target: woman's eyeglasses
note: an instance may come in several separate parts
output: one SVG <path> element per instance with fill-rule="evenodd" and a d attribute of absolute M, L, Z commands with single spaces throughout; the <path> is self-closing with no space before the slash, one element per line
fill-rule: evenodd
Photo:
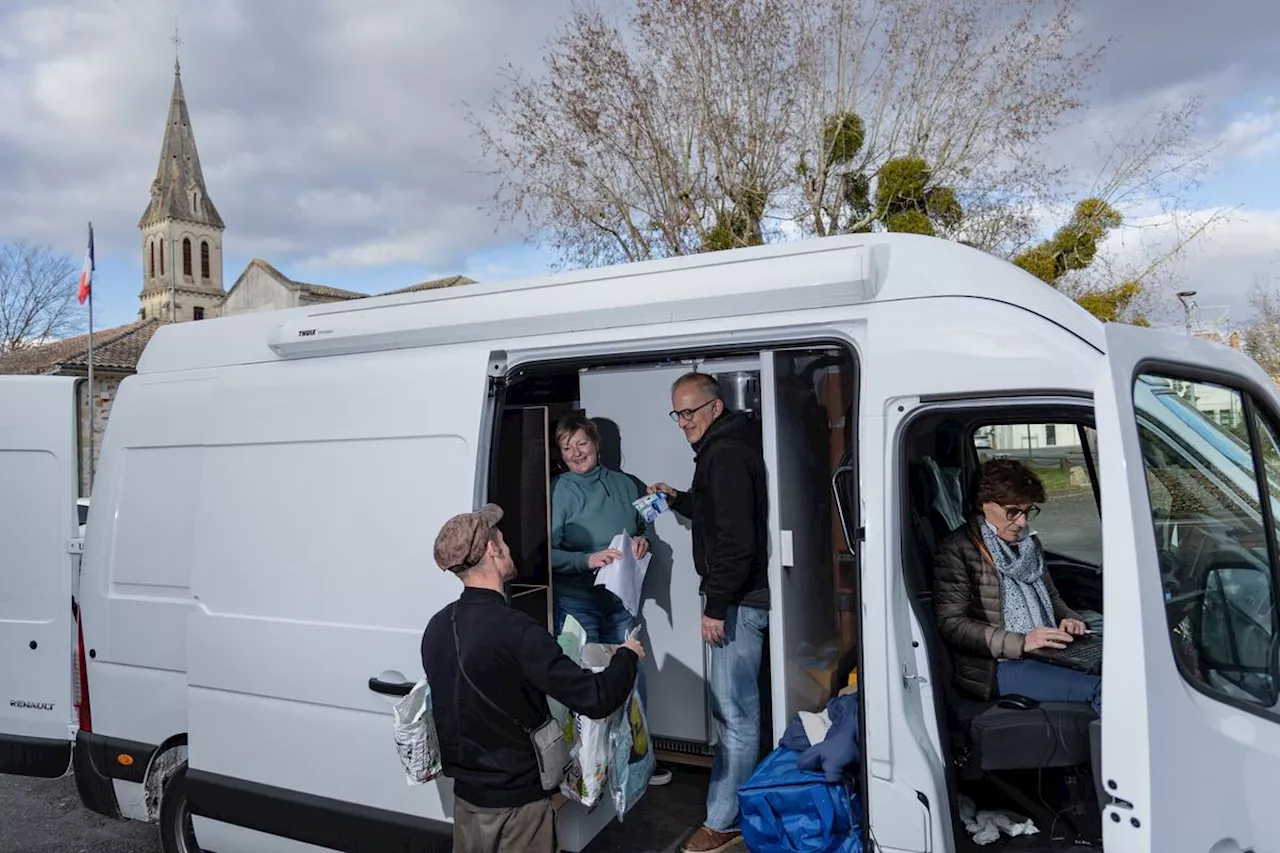
<path fill-rule="evenodd" d="M 1029 522 L 1037 516 L 1040 512 L 1040 507 L 1031 504 L 1029 507 L 1006 506 L 1004 507 L 1008 521 L 1013 522 L 1024 516 Z"/>

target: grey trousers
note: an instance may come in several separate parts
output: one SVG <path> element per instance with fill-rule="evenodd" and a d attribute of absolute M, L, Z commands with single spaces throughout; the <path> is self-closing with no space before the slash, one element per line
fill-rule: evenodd
<path fill-rule="evenodd" d="M 473 805 L 455 796 L 453 843 L 455 853 L 541 853 L 558 853 L 554 811 L 550 800 L 546 799 L 514 808 L 486 808 Z"/>

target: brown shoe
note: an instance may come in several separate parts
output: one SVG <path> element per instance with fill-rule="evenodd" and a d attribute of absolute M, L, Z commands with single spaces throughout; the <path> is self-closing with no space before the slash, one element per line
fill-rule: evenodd
<path fill-rule="evenodd" d="M 681 849 L 683 853 L 720 853 L 737 847 L 741 839 L 741 833 L 736 831 L 730 832 L 720 832 L 702 825 L 685 843 Z"/>

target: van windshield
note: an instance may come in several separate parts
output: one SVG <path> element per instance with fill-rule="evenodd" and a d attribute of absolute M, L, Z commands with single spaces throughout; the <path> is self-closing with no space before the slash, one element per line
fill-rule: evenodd
<path fill-rule="evenodd" d="M 1238 476 L 1230 478 L 1238 484 L 1242 475 L 1250 484 L 1256 475 L 1248 444 L 1248 433 L 1238 396 L 1217 385 L 1206 383 L 1175 383 L 1164 377 L 1143 376 L 1138 380 L 1150 389 L 1152 396 L 1177 422 L 1171 422 L 1161 417 L 1167 430 L 1179 439 L 1184 451 L 1200 459 L 1201 463 L 1219 467 L 1228 462 Z M 1266 472 L 1273 495 L 1280 491 L 1280 466 L 1267 461 Z M 1258 510 L 1256 496 L 1246 487 L 1242 496 L 1251 509 Z M 1149 409 L 1145 414 L 1153 414 Z"/>

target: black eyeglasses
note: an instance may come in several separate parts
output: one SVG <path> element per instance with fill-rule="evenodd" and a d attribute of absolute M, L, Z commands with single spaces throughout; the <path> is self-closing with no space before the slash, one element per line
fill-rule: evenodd
<path fill-rule="evenodd" d="M 1010 522 L 1016 521 L 1021 517 L 1025 517 L 1029 522 L 1037 516 L 1040 512 L 1040 506 L 1032 505 L 1026 508 L 1011 506 L 1004 506 L 1007 518 Z"/>
<path fill-rule="evenodd" d="M 693 409 L 674 410 L 668 413 L 672 420 L 678 423 L 683 420 L 686 421 L 691 420 L 696 412 L 715 402 L 719 398 L 713 398 Z"/>

